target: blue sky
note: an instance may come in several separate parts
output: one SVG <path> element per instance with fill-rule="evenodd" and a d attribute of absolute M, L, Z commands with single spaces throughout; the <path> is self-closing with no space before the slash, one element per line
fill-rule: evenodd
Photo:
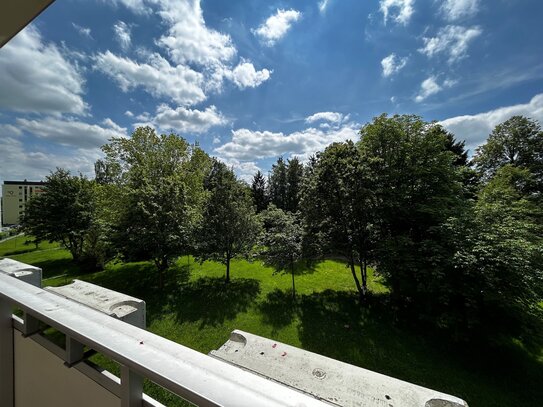
<path fill-rule="evenodd" d="M 493 127 L 516 113 L 543 121 L 543 3 L 537 0 L 346 0 L 262 1 L 238 0 L 65 0 L 56 2 L 0 51 L 0 181 L 15 179 L 41 180 L 57 166 L 93 176 L 93 164 L 101 155 L 100 148 L 111 136 L 128 137 L 137 125 L 150 125 L 163 133 L 175 132 L 231 165 L 242 178 L 249 179 L 258 168 L 266 172 L 278 156 L 306 158 L 332 142 L 358 138 L 357 132 L 362 125 L 381 113 L 415 113 L 427 120 L 439 120 L 472 150 L 482 143 Z"/>

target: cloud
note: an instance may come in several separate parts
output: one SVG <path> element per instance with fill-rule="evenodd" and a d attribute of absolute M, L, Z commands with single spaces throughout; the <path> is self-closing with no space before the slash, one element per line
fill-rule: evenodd
<path fill-rule="evenodd" d="M 478 13 L 479 9 L 479 0 L 444 0 L 441 6 L 440 10 L 446 20 L 451 21 L 455 21 L 472 17 Z"/>
<path fill-rule="evenodd" d="M 327 121 L 331 123 L 340 124 L 345 120 L 349 119 L 349 115 L 345 116 L 343 114 L 336 112 L 319 112 L 305 118 L 305 123 L 313 123 L 319 121 Z"/>
<path fill-rule="evenodd" d="M 18 128 L 15 126 L 11 124 L 0 124 L 0 135 L 7 137 L 14 136 L 18 136 L 22 135 L 22 131 Z"/>
<path fill-rule="evenodd" d="M 228 159 L 220 157 L 216 157 L 221 161 L 225 163 L 229 167 L 233 168 L 238 178 L 250 184 L 252 181 L 254 174 L 258 171 L 263 171 L 257 165 L 255 161 L 241 161 L 234 159 Z"/>
<path fill-rule="evenodd" d="M 24 29 L 2 48 L 0 56 L 0 107 L 8 110 L 57 114 L 68 113 L 83 115 L 87 112 L 88 108 L 82 97 L 84 90 L 84 79 L 76 65 L 70 61 L 55 44 L 45 42 L 37 29 L 31 26 Z"/>
<path fill-rule="evenodd" d="M 204 78 L 203 74 L 195 71 L 188 67 L 183 65 L 172 66 L 166 59 L 156 53 L 150 55 L 147 62 L 139 63 L 128 58 L 117 56 L 109 51 L 96 55 L 95 60 L 95 67 L 115 81 L 124 92 L 139 87 L 156 97 L 166 97 L 182 105 L 188 105 L 198 103 L 207 98 L 202 89 Z"/>
<path fill-rule="evenodd" d="M 423 101 L 430 96 L 440 92 L 445 88 L 449 88 L 455 85 L 457 81 L 449 79 L 446 79 L 439 85 L 437 76 L 431 76 L 425 80 L 421 83 L 421 87 L 419 93 L 415 98 L 415 102 L 419 103 Z"/>
<path fill-rule="evenodd" d="M 219 112 L 215 106 L 209 106 L 204 110 L 190 109 L 183 107 L 178 107 L 174 109 L 165 104 L 161 104 L 157 108 L 155 116 L 151 117 L 147 114 L 138 116 L 138 119 L 142 119 L 144 123 L 136 123 L 135 126 L 150 124 L 159 128 L 164 131 L 171 131 L 182 134 L 191 133 L 203 133 L 207 131 L 212 127 L 221 126 L 226 125 L 229 121 Z"/>
<path fill-rule="evenodd" d="M 271 16 L 262 24 L 257 28 L 252 30 L 253 34 L 257 36 L 268 46 L 272 46 L 279 40 L 284 37 L 291 27 L 294 22 L 298 21 L 301 17 L 302 13 L 293 9 L 286 10 L 282 9 L 277 9 L 277 12 Z"/>
<path fill-rule="evenodd" d="M 166 97 L 178 104 L 186 106 L 198 103 L 206 99 L 208 93 L 222 91 L 224 80 L 229 79 L 241 89 L 258 86 L 270 78 L 271 71 L 264 69 L 257 71 L 251 62 L 241 58 L 237 66 L 232 63 L 237 51 L 230 36 L 207 27 L 203 15 L 200 0 L 146 0 L 135 4 L 148 5 L 159 16 L 167 31 L 154 42 L 164 51 L 165 57 L 157 52 L 153 53 L 141 48 L 137 50 L 138 60 L 117 56 L 108 50 L 95 56 L 95 67 L 114 80 L 125 92 L 140 87 L 155 97 Z M 130 44 L 130 29 L 123 22 L 117 22 L 115 29 L 122 46 L 126 50 Z"/>
<path fill-rule="evenodd" d="M 182 1 L 164 0 L 154 0 L 158 6 L 158 14 L 169 28 L 167 33 L 159 38 L 157 43 L 165 49 L 175 63 L 188 63 L 206 66 L 220 65 L 232 59 L 236 55 L 236 50 L 229 35 L 223 34 L 206 26 L 199 0 L 186 0 Z"/>
<path fill-rule="evenodd" d="M 495 126 L 507 120 L 514 115 L 522 115 L 543 123 L 543 94 L 538 94 L 527 103 L 498 108 L 490 111 L 473 115 L 466 115 L 449 118 L 440 122 L 445 128 L 455 134 L 456 138 L 462 140 L 466 140 L 466 146 L 473 151 L 476 147 L 484 142 Z"/>
<path fill-rule="evenodd" d="M 386 77 L 392 76 L 392 75 L 397 73 L 406 66 L 408 59 L 407 57 L 401 58 L 398 57 L 393 53 L 381 60 L 381 64 L 383 71 L 383 76 Z"/>
<path fill-rule="evenodd" d="M 386 25 L 389 15 L 397 24 L 407 25 L 414 11 L 413 5 L 415 0 L 380 0 L 380 10 L 383 14 L 384 23 Z M 391 10 L 396 10 L 396 13 L 391 13 Z"/>
<path fill-rule="evenodd" d="M 285 134 L 281 132 L 276 133 L 268 131 L 254 131 L 246 129 L 240 129 L 232 131 L 232 140 L 215 149 L 215 152 L 221 157 L 228 159 L 235 159 L 241 161 L 250 161 L 289 154 L 298 156 L 302 159 L 307 159 L 310 155 L 322 150 L 328 145 L 334 142 L 350 140 L 357 140 L 359 137 L 358 132 L 361 125 L 354 123 L 348 123 L 338 128 L 328 129 L 323 129 L 309 128 L 289 134 Z"/>
<path fill-rule="evenodd" d="M 35 181 L 45 179 L 46 176 L 57 167 L 66 168 L 75 174 L 82 173 L 88 177 L 92 177 L 94 173 L 93 169 L 95 161 L 102 156 L 100 150 L 70 149 L 62 151 L 58 149 L 54 152 L 49 152 L 39 151 L 18 139 L 11 137 L 6 137 L 4 133 L 0 133 L 0 182 L 4 180 L 19 180 L 26 179 Z"/>
<path fill-rule="evenodd" d="M 111 4 L 118 6 L 118 5 L 122 5 L 136 14 L 149 14 L 152 10 L 145 4 L 145 0 L 102 0 L 103 2 Z"/>
<path fill-rule="evenodd" d="M 269 79 L 272 72 L 267 69 L 263 69 L 259 71 L 256 71 L 252 63 L 248 61 L 242 59 L 241 61 L 233 70 L 226 74 L 228 78 L 234 82 L 238 88 L 243 89 L 249 87 L 253 88 L 258 86 Z"/>
<path fill-rule="evenodd" d="M 34 119 L 16 118 L 17 127 L 21 130 L 47 142 L 59 144 L 63 146 L 81 149 L 96 149 L 107 142 L 112 137 L 126 137 L 126 128 L 122 128 L 110 119 L 107 119 L 102 122 L 102 126 L 95 124 L 91 124 L 68 118 L 47 117 L 43 119 Z"/>
<path fill-rule="evenodd" d="M 466 57 L 470 42 L 482 34 L 482 30 L 480 27 L 476 26 L 470 28 L 453 25 L 449 25 L 440 29 L 436 37 L 428 38 L 423 38 L 425 46 L 418 51 L 430 58 L 440 54 L 444 54 L 448 56 L 448 62 L 453 63 Z"/>
<path fill-rule="evenodd" d="M 131 29 L 126 23 L 122 21 L 118 21 L 118 22 L 114 24 L 113 29 L 115 34 L 115 38 L 123 50 L 125 51 L 129 49 L 131 45 Z"/>
<path fill-rule="evenodd" d="M 72 23 L 73 28 L 82 36 L 87 38 L 92 39 L 91 30 L 90 28 L 81 26 L 75 23 Z"/>
<path fill-rule="evenodd" d="M 430 96 L 435 94 L 441 91 L 442 87 L 437 83 L 435 76 L 431 76 L 422 82 L 421 87 L 419 93 L 415 98 L 415 102 L 421 102 Z"/>
<path fill-rule="evenodd" d="M 325 13 L 325 12 L 331 1 L 332 0 L 322 0 L 318 3 L 318 7 L 321 14 Z"/>

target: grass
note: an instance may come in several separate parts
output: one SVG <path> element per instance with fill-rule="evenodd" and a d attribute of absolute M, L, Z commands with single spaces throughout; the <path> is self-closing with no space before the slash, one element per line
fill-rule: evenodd
<path fill-rule="evenodd" d="M 168 273 L 164 290 L 157 289 L 156 272 L 150 263 L 109 264 L 104 272 L 77 276 L 82 279 L 144 299 L 147 304 L 148 330 L 204 353 L 217 348 L 225 342 L 233 329 L 239 329 L 280 341 L 356 365 L 463 398 L 472 406 L 536 406 L 543 397 L 543 353 L 532 354 L 517 341 L 499 348 L 455 345 L 448 340 L 420 327 L 411 327 L 407 321 L 402 321 L 388 302 L 387 291 L 378 278 L 370 272 L 370 297 L 366 307 L 359 306 L 351 275 L 343 263 L 330 260 L 321 262 L 309 269 L 299 269 L 296 277 L 297 303 L 293 304 L 290 290 L 291 284 L 290 275 L 278 275 L 258 262 L 234 261 L 232 265 L 232 281 L 228 286 L 223 282 L 224 266 L 210 262 L 199 265 L 191 257 L 182 257 Z M 65 261 L 66 251 L 52 245 L 43 249 L 9 255 L 1 243 L 0 254 L 38 265 L 53 266 L 53 261 Z M 56 273 L 51 267 L 47 272 L 48 276 L 67 275 L 45 279 L 44 285 L 58 285 L 70 280 L 77 272 L 66 265 Z M 184 405 L 157 386 L 146 383 L 145 391 L 167 405 Z M 117 366 L 98 356 L 95 360 L 116 373 Z"/>

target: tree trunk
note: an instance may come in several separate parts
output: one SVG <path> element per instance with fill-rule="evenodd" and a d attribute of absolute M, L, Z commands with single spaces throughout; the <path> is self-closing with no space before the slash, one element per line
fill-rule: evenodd
<path fill-rule="evenodd" d="M 360 272 L 361 272 L 363 300 L 365 300 L 367 295 L 367 262 L 366 258 L 364 258 L 360 265 L 361 269 Z"/>
<path fill-rule="evenodd" d="M 226 258 L 226 273 L 225 282 L 228 283 L 230 282 L 230 255 L 228 254 Z"/>
<path fill-rule="evenodd" d="M 361 299 L 363 299 L 363 293 L 361 285 L 356 273 L 354 261 L 354 258 L 351 252 L 349 263 L 349 264 L 353 278 L 355 282 L 360 298 Z"/>
<path fill-rule="evenodd" d="M 292 296 L 294 302 L 296 298 L 295 291 L 295 286 L 294 269 L 294 265 L 291 261 L 291 267 L 292 285 Z"/>
<path fill-rule="evenodd" d="M 155 265 L 157 268 L 159 276 L 159 289 L 162 291 L 164 287 L 164 272 L 168 267 L 168 263 L 167 259 L 155 259 Z"/>

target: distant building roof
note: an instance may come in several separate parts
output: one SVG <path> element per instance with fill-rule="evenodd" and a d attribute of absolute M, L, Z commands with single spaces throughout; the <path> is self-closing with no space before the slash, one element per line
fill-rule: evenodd
<path fill-rule="evenodd" d="M 22 181 L 4 181 L 4 184 L 7 185 L 46 185 L 46 182 L 40 181 L 29 181 L 26 180 Z"/>

